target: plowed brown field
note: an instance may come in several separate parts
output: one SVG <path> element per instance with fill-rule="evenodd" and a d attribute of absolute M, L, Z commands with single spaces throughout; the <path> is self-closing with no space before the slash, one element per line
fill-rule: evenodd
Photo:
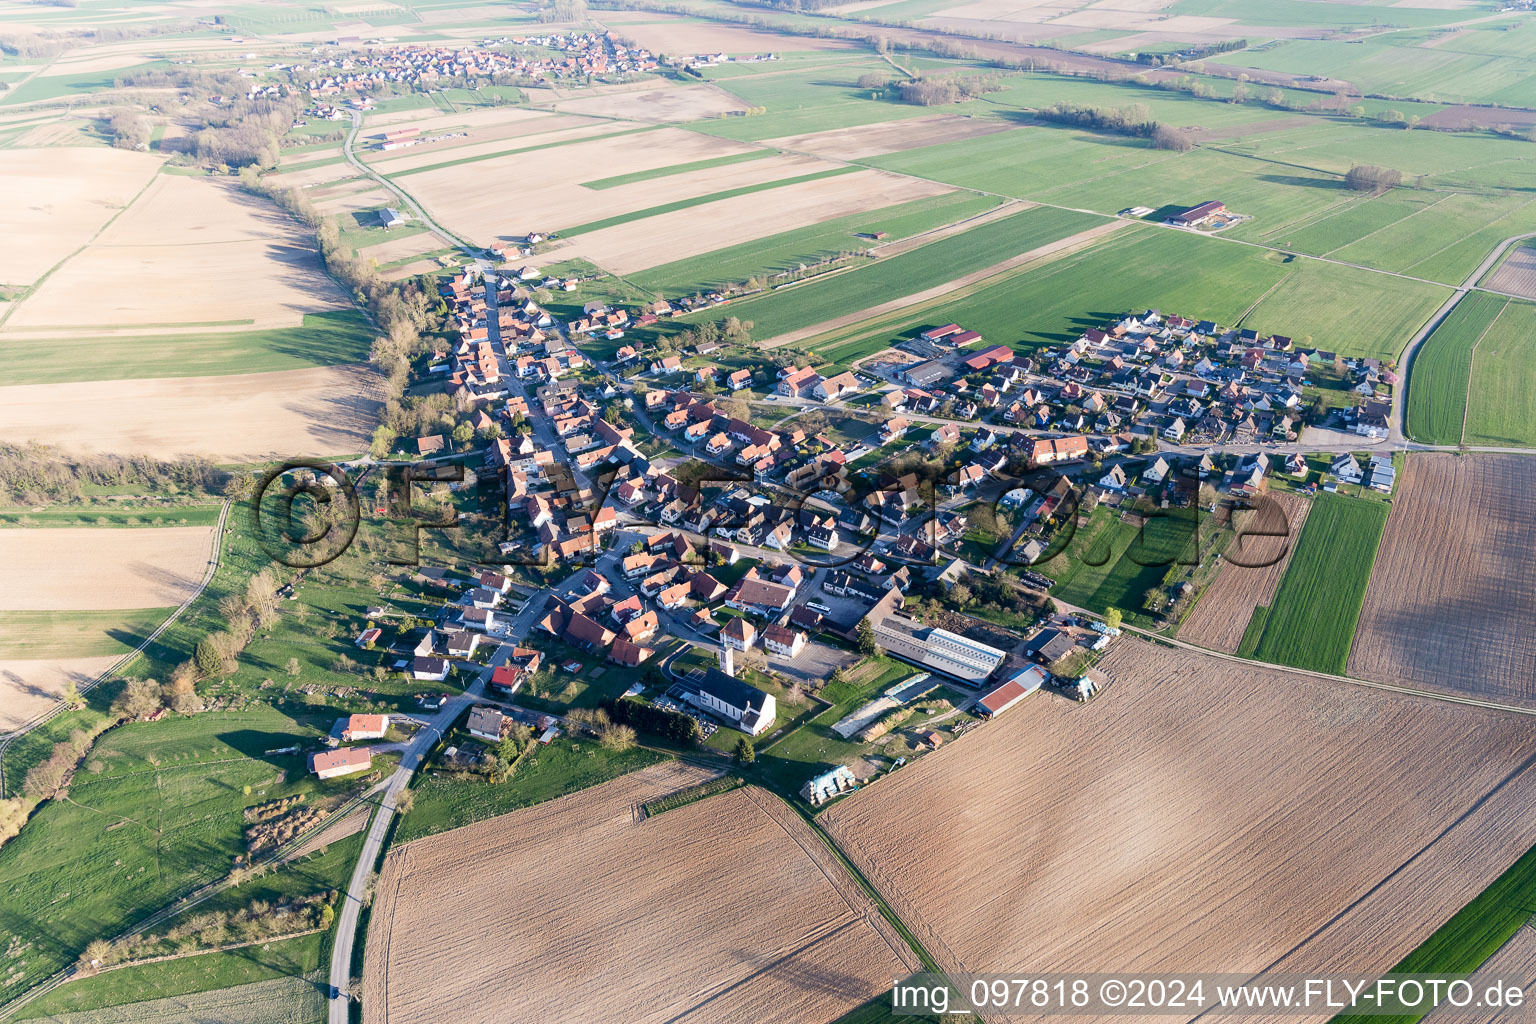
<path fill-rule="evenodd" d="M 1393 694 L 1125 639 L 1104 660 L 1112 684 L 1086 708 L 1039 693 L 987 726 L 831 807 L 822 817 L 832 836 L 945 969 L 969 971 L 1232 971 L 1387 970 L 1529 848 L 1528 818 L 1536 798 L 1536 732 L 1529 717 Z"/>
<path fill-rule="evenodd" d="M 1235 654 L 1256 606 L 1269 603 L 1286 568 L 1312 502 L 1296 494 L 1279 492 L 1266 496 L 1271 500 L 1252 512 L 1238 514 L 1249 519 L 1238 523 L 1239 533 L 1228 550 L 1224 565 L 1179 629 L 1179 638 L 1199 645 Z"/>
<path fill-rule="evenodd" d="M 364 1001 L 369 1024 L 510 1024 L 521 1021 L 730 1022 L 829 1022 L 873 997 L 919 963 L 823 844 L 778 798 L 748 786 L 642 820 L 637 806 L 710 776 L 701 770 L 667 762 L 596 788 L 406 845 L 389 854 L 379 883 L 369 927 Z"/>
<path fill-rule="evenodd" d="M 1436 689 L 1536 706 L 1536 537 L 1536 489 L 1527 458 L 1518 455 L 1410 453 L 1367 591 L 1349 664 L 1350 674 L 1381 681 L 1414 683 Z"/>

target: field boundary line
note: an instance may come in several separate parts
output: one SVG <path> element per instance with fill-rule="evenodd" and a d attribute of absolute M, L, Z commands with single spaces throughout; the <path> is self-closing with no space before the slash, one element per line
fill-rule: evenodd
<path fill-rule="evenodd" d="M 202 580 L 193 592 L 133 650 L 127 653 L 90 681 L 78 688 L 79 693 L 83 696 L 120 671 L 137 658 L 202 595 L 216 573 L 220 563 L 228 513 L 233 503 L 233 499 L 226 499 L 214 531 L 212 552 Z M 64 713 L 65 705 L 61 702 L 52 709 L 23 724 L 0 739 L 0 798 L 4 798 L 9 791 L 4 766 L 4 756 L 10 745 L 17 739 Z"/>
<path fill-rule="evenodd" d="M 158 179 L 164 168 L 164 163 L 149 179 L 142 188 L 110 217 L 84 242 L 76 249 L 65 256 L 34 281 L 16 301 L 7 304 L 8 308 L 0 315 L 0 326 L 4 325 L 20 306 L 40 288 L 49 278 L 66 264 L 88 248 L 123 214 L 135 205 Z"/>
<path fill-rule="evenodd" d="M 1475 354 L 1482 341 L 1497 323 L 1513 300 L 1507 299 L 1502 307 L 1478 337 L 1469 351 L 1468 372 L 1468 379 L 1464 398 L 1461 428 L 1458 439 L 1458 444 L 1464 445 L 1466 441 L 1467 422 L 1472 398 L 1472 383 L 1475 366 Z"/>
<path fill-rule="evenodd" d="M 1454 197 L 1463 193 L 1450 192 L 1435 201 L 1381 227 L 1349 241 L 1344 244 L 1322 254 L 1328 256 L 1354 245 L 1389 229 L 1400 225 Z"/>

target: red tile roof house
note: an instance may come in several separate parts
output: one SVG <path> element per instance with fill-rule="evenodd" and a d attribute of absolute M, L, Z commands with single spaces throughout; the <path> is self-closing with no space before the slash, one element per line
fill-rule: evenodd
<path fill-rule="evenodd" d="M 613 642 L 615 635 L 590 617 L 577 612 L 571 618 L 565 629 L 563 637 L 567 642 L 583 648 L 606 647 Z"/>
<path fill-rule="evenodd" d="M 690 584 L 694 596 L 703 601 L 712 602 L 718 599 L 726 593 L 728 588 L 706 572 L 700 571 L 693 574 Z"/>
<path fill-rule="evenodd" d="M 752 647 L 756 640 L 757 634 L 756 628 L 744 618 L 733 617 L 726 624 L 720 633 L 725 645 L 735 649 L 745 651 Z"/>
<path fill-rule="evenodd" d="M 626 622 L 621 628 L 622 638 L 634 643 L 640 643 L 654 635 L 659 627 L 659 619 L 655 611 L 649 611 Z"/>
<path fill-rule="evenodd" d="M 493 670 L 489 686 L 503 691 L 509 695 L 516 694 L 527 674 L 523 669 L 514 665 L 508 664 L 499 666 Z"/>
<path fill-rule="evenodd" d="M 667 610 L 672 610 L 684 606 L 691 593 L 691 586 L 687 583 L 678 583 L 663 590 L 657 595 L 657 600 L 661 607 Z"/>
<path fill-rule="evenodd" d="M 349 717 L 347 728 L 342 733 L 342 742 L 354 742 L 363 740 L 384 738 L 389 726 L 389 716 L 385 714 L 355 714 Z"/>
<path fill-rule="evenodd" d="M 372 750 L 366 747 L 352 747 L 317 753 L 310 756 L 309 767 L 320 779 L 326 779 L 363 772 L 371 768 Z"/>

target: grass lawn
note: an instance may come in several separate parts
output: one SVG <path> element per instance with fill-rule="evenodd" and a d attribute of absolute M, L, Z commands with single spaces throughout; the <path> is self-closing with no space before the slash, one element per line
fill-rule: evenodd
<path fill-rule="evenodd" d="M 0 850 L 0 875 L 8 883 L 0 893 L 0 911 L 8 931 L 31 945 L 13 958 L 0 958 L 0 972 L 19 971 L 26 981 L 36 981 L 72 961 L 91 939 L 114 935 L 190 890 L 226 875 L 243 849 L 244 809 L 256 803 L 303 793 L 311 803 L 340 799 L 360 785 L 360 778 L 319 782 L 306 774 L 303 755 L 269 755 L 265 751 L 314 742 L 319 732 L 263 704 L 240 711 L 214 712 L 123 726 L 106 734 L 89 753 L 66 798 L 44 803 L 21 833 Z"/>
<path fill-rule="evenodd" d="M 1090 214 L 1047 208 L 1033 208 L 821 281 L 779 291 L 731 304 L 731 314 L 754 322 L 754 336 L 766 339 L 938 285 L 1095 226 L 1102 220 Z"/>
<path fill-rule="evenodd" d="M 315 934 L 226 952 L 206 954 L 111 971 L 63 986 L 26 1005 L 14 1019 L 25 1020 L 120 1006 L 124 1004 L 222 989 L 282 977 L 299 977 L 319 971 L 324 965 L 329 935 Z"/>
<path fill-rule="evenodd" d="M 581 650 L 542 634 L 534 634 L 526 644 L 545 651 L 544 669 L 516 695 L 516 702 L 531 709 L 560 716 L 575 708 L 595 708 L 605 700 L 618 698 L 636 681 L 644 678 L 651 672 L 651 664 L 630 668 L 606 661 L 605 653 Z M 581 670 L 573 675 L 560 666 L 571 660 L 581 663 Z M 665 635 L 659 634 L 646 644 L 654 647 L 667 641 Z M 658 651 L 657 660 L 664 656 Z"/>
<path fill-rule="evenodd" d="M 7 366 L 7 383 L 31 384 L 94 380 L 219 375 L 265 372 L 366 361 L 374 334 L 362 312 L 352 309 L 304 315 L 302 326 L 221 333 L 192 332 L 172 335 L 92 338 L 70 338 L 67 345 L 44 345 L 14 342 L 0 347 Z"/>
<path fill-rule="evenodd" d="M 477 780 L 456 780 L 433 774 L 423 776 L 415 787 L 415 805 L 397 826 L 396 843 L 432 835 L 591 787 L 665 759 L 664 755 L 641 747 L 620 753 L 607 750 L 594 741 L 576 741 L 562 735 L 524 760 L 511 779 L 495 784 Z"/>
<path fill-rule="evenodd" d="M 841 738 L 830 728 L 842 718 L 884 690 L 919 671 L 911 665 L 886 657 L 862 661 L 849 670 L 849 680 L 843 683 L 830 682 L 819 691 L 819 696 L 833 705 L 758 752 L 753 772 L 763 777 L 755 780 L 770 785 L 789 797 L 795 797 L 806 781 L 838 764 L 845 764 L 874 749 L 873 745 Z"/>
<path fill-rule="evenodd" d="M 1068 548 L 1035 569 L 1058 580 L 1050 592 L 1053 597 L 1101 614 L 1111 607 L 1120 608 L 1127 623 L 1148 628 L 1154 624 L 1154 616 L 1144 608 L 1144 596 L 1150 588 L 1159 587 L 1172 564 L 1193 562 L 1195 555 L 1195 521 L 1190 510 L 1167 510 L 1172 514 L 1150 518 L 1142 528 L 1125 522 L 1108 509 L 1096 509 Z"/>
<path fill-rule="evenodd" d="M 1413 439 L 1432 444 L 1460 444 L 1462 439 L 1473 350 L 1510 301 L 1490 293 L 1472 292 L 1465 296 L 1418 350 L 1411 367 L 1406 404 L 1406 431 Z"/>
<path fill-rule="evenodd" d="M 1465 441 L 1470 444 L 1521 446 L 1536 445 L 1536 397 L 1532 394 L 1531 382 L 1536 373 L 1536 345 L 1531 334 L 1536 328 L 1536 305 L 1515 301 L 1509 303 L 1477 344 L 1471 358 L 1471 387 Z"/>
<path fill-rule="evenodd" d="M 0 611 L 0 658 L 15 659 L 69 657 L 88 657 L 126 654 L 134 648 L 175 610 L 167 608 L 84 611 Z"/>
<path fill-rule="evenodd" d="M 1316 498 L 1286 572 L 1268 612 L 1253 656 L 1261 660 L 1335 674 L 1344 674 L 1362 602 L 1390 506 L 1384 502 L 1367 501 L 1323 492 Z"/>

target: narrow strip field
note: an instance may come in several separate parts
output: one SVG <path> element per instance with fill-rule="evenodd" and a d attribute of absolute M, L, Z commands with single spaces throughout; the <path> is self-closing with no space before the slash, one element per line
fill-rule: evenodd
<path fill-rule="evenodd" d="M 1470 445 L 1536 446 L 1536 330 L 1536 304 L 1513 300 L 1489 328 L 1476 347 L 1472 360 L 1465 442 Z"/>
<path fill-rule="evenodd" d="M 877 303 L 909 296 L 995 265 L 1010 258 L 1105 223 L 1094 215 L 1050 208 L 1036 207 L 827 280 L 750 299 L 733 306 L 734 315 L 753 320 L 758 335 L 771 339 L 810 327 L 817 332 L 836 326 L 827 322 L 846 314 L 858 317 L 879 312 Z"/>
<path fill-rule="evenodd" d="M 1239 523 L 1239 532 L 1225 552 L 1225 560 L 1216 578 L 1206 589 L 1194 608 L 1180 625 L 1178 636 L 1182 640 L 1230 653 L 1238 653 L 1256 606 L 1268 605 L 1296 547 L 1298 536 L 1311 508 L 1311 502 L 1297 494 L 1276 492 L 1267 496 L 1268 500 L 1260 509 L 1244 514 L 1248 521 Z"/>
<path fill-rule="evenodd" d="M 1271 608 L 1254 656 L 1258 659 L 1333 674 L 1343 675 L 1389 507 L 1383 503 L 1324 493 L 1317 497 Z"/>
<path fill-rule="evenodd" d="M 1431 444 L 1458 444 L 1462 442 L 1473 350 L 1507 305 L 1509 300 L 1487 293 L 1470 291 L 1456 306 L 1415 354 L 1407 384 L 1406 431 L 1413 439 Z"/>

